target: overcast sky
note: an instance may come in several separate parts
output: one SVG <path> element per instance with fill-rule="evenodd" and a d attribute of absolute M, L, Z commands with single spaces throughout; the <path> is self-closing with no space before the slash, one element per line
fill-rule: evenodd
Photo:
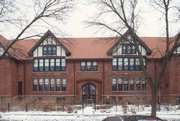
<path fill-rule="evenodd" d="M 58 27 L 59 30 L 63 32 L 63 36 L 61 32 L 61 36 L 66 37 L 98 37 L 109 36 L 113 36 L 113 34 L 108 32 L 104 33 L 99 31 L 98 33 L 95 29 L 96 28 L 87 28 L 87 25 L 82 22 L 86 21 L 97 13 L 98 9 L 95 5 L 90 5 L 84 0 L 78 0 L 76 7 L 69 15 L 69 16 L 66 22 L 62 24 L 59 23 L 54 21 L 51 22 L 52 25 Z M 141 15 L 141 23 L 138 30 L 138 35 L 141 36 L 163 36 L 165 31 L 164 28 L 164 20 L 162 15 L 158 12 L 153 9 L 149 4 L 145 3 L 145 0 L 141 0 L 140 2 L 139 0 L 139 5 L 142 10 Z M 6 26 L 2 26 L 1 29 L 1 34 L 7 38 L 12 39 L 17 35 L 20 30 L 15 27 L 16 26 L 6 28 Z M 41 27 L 39 26 L 44 26 L 44 24 L 39 24 L 35 29 L 31 30 L 28 31 L 27 34 L 30 34 L 30 31 L 36 31 L 42 33 L 46 32 L 48 30 L 46 29 L 51 29 L 53 33 L 59 34 L 58 31 L 52 30 L 52 28 L 46 25 L 46 27 Z M 174 36 L 180 29 L 180 21 L 178 22 L 171 21 L 170 28 L 171 32 L 171 36 Z M 108 15 L 107 19 L 109 20 L 114 19 Z M 175 4 L 179 4 L 176 6 L 180 6 L 180 0 Z M 23 0 L 19 0 L 19 2 L 23 3 L 25 1 Z M 173 18 L 175 14 L 174 14 L 170 16 Z M 28 12 L 28 16 L 30 14 L 31 16 L 30 12 Z"/>

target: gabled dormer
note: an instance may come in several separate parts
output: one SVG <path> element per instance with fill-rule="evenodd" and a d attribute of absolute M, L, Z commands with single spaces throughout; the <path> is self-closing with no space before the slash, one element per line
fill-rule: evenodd
<path fill-rule="evenodd" d="M 65 71 L 66 69 L 66 59 L 65 57 L 70 55 L 70 51 L 56 38 L 52 32 L 48 30 L 45 34 L 35 45 L 30 51 L 29 54 L 31 56 L 33 56 L 34 60 L 34 72 L 44 72 L 61 71 Z"/>
<path fill-rule="evenodd" d="M 134 33 L 133 36 L 135 37 L 132 37 L 131 31 L 128 30 L 114 45 L 108 52 L 108 56 L 109 55 L 113 56 L 112 63 L 112 71 L 140 71 L 142 70 L 140 65 L 140 61 L 137 50 L 136 45 L 137 44 L 137 46 L 139 49 L 141 53 L 144 56 L 143 61 L 145 67 L 146 65 L 145 56 L 150 54 L 151 52 L 151 51 L 141 39 Z M 135 42 L 136 44 L 134 44 Z"/>
<path fill-rule="evenodd" d="M 142 55 L 145 56 L 151 54 L 151 51 L 145 43 L 135 34 L 133 34 L 134 37 L 131 36 L 133 35 L 129 32 L 132 32 L 129 30 L 123 35 L 124 36 L 120 38 L 108 52 L 108 55 L 115 56 L 130 55 L 138 55 L 137 50 L 134 44 L 133 44 L 134 42 L 135 41 L 137 42 L 138 46 L 139 49 Z M 134 40 L 133 42 L 133 38 L 134 39 Z"/>
<path fill-rule="evenodd" d="M 55 56 L 59 56 L 63 57 L 68 56 L 70 55 L 70 51 L 61 43 L 57 37 L 55 37 L 55 36 L 49 29 L 44 35 L 34 46 L 29 52 L 28 54 L 31 56 L 36 57 L 40 57 Z"/>

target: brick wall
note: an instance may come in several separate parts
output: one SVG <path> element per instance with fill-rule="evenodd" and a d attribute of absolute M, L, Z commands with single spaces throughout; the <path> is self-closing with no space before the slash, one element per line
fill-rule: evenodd
<path fill-rule="evenodd" d="M 94 72 L 95 71 L 80 71 L 80 61 L 76 60 L 67 60 L 66 72 L 50 72 L 46 73 L 42 72 L 38 72 L 34 73 L 33 70 L 33 61 L 26 61 L 25 63 L 17 62 L 12 59 L 2 59 L 0 62 L 0 71 L 1 69 L 0 78 L 0 96 L 18 96 L 18 82 L 22 80 L 23 86 L 23 96 L 39 97 L 44 96 L 44 97 L 53 96 L 59 98 L 65 97 L 67 100 L 69 97 L 71 103 L 81 103 L 82 99 L 82 88 L 85 84 L 90 83 L 96 87 L 96 103 L 104 103 L 109 101 L 114 102 L 122 102 L 120 103 L 126 102 L 133 103 L 132 100 L 136 103 L 140 102 L 143 103 L 149 103 L 151 99 L 151 90 L 148 84 L 146 91 L 112 91 L 112 77 L 122 78 L 125 77 L 143 77 L 142 72 L 132 71 L 134 72 L 112 72 L 111 60 L 98 60 L 98 70 Z M 176 97 L 180 96 L 180 87 L 179 89 L 180 83 L 180 57 L 175 55 L 171 60 L 166 71 L 165 78 L 164 76 L 162 87 L 161 85 L 161 90 L 160 94 L 162 103 L 176 103 Z M 66 78 L 66 91 L 62 91 L 34 92 L 32 91 L 33 83 L 33 78 Z M 150 75 L 156 80 L 161 65 L 161 61 L 157 60 L 148 60 L 147 63 L 147 68 Z"/>

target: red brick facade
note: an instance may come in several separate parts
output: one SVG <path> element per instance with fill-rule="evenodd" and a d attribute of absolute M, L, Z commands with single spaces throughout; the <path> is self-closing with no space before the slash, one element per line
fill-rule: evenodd
<path fill-rule="evenodd" d="M 125 102 L 134 103 L 149 103 L 151 98 L 151 91 L 149 86 L 146 81 L 146 90 L 142 90 L 142 82 L 140 79 L 140 90 L 136 91 L 137 90 L 130 91 L 130 85 L 128 85 L 128 91 L 112 91 L 112 78 L 128 78 L 128 84 L 130 83 L 129 78 L 138 78 L 142 79 L 144 77 L 142 71 L 112 71 L 112 58 L 94 58 L 76 59 L 66 58 L 66 71 L 58 72 L 33 72 L 33 66 L 34 62 L 32 58 L 25 60 L 18 60 L 11 57 L 7 57 L 0 60 L 0 71 L 1 69 L 0 78 L 0 98 L 9 97 L 13 97 L 22 96 L 27 98 L 30 97 L 48 97 L 46 98 L 52 97 L 51 100 L 57 100 L 57 98 L 64 98 L 66 101 L 66 103 L 82 103 L 82 95 L 83 86 L 87 84 L 92 84 L 95 88 L 96 98 L 96 103 L 108 103 L 117 102 L 121 103 Z M 163 79 L 162 86 L 160 91 L 158 95 L 160 98 L 161 103 L 171 103 L 175 104 L 180 96 L 180 55 L 174 55 L 170 61 L 165 75 Z M 52 79 L 66 79 L 66 91 L 33 91 L 33 79 L 47 79 L 45 78 Z M 151 76 L 155 79 L 158 75 L 161 64 L 161 59 L 148 58 L 146 61 L 146 67 Z M 97 67 L 97 71 L 81 71 L 81 67 L 80 63 L 85 60 L 93 60 L 97 61 L 98 66 Z M 19 82 L 22 82 L 22 95 L 18 93 L 18 86 Z M 122 87 L 124 88 L 124 84 Z"/>

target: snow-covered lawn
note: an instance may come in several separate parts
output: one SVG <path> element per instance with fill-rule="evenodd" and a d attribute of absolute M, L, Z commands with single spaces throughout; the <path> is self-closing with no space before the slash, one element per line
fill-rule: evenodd
<path fill-rule="evenodd" d="M 20 112 L 4 112 L 6 113 L 0 112 L 1 117 L 2 116 L 0 119 L 0 121 L 2 120 L 25 121 L 101 121 L 105 118 L 109 116 L 120 115 L 146 115 L 150 115 L 150 110 L 152 109 L 148 106 L 136 106 L 128 105 L 128 106 L 126 109 L 121 106 L 113 106 L 112 108 L 108 109 L 95 110 L 91 107 L 86 107 L 84 110 L 80 109 L 75 112 L 71 113 L 57 111 L 45 112 L 38 111 Z M 170 121 L 180 121 L 180 110 L 179 108 L 180 106 L 161 106 L 161 111 L 159 112 L 157 112 L 157 117 Z M 128 112 L 125 114 L 124 113 L 126 111 Z"/>

